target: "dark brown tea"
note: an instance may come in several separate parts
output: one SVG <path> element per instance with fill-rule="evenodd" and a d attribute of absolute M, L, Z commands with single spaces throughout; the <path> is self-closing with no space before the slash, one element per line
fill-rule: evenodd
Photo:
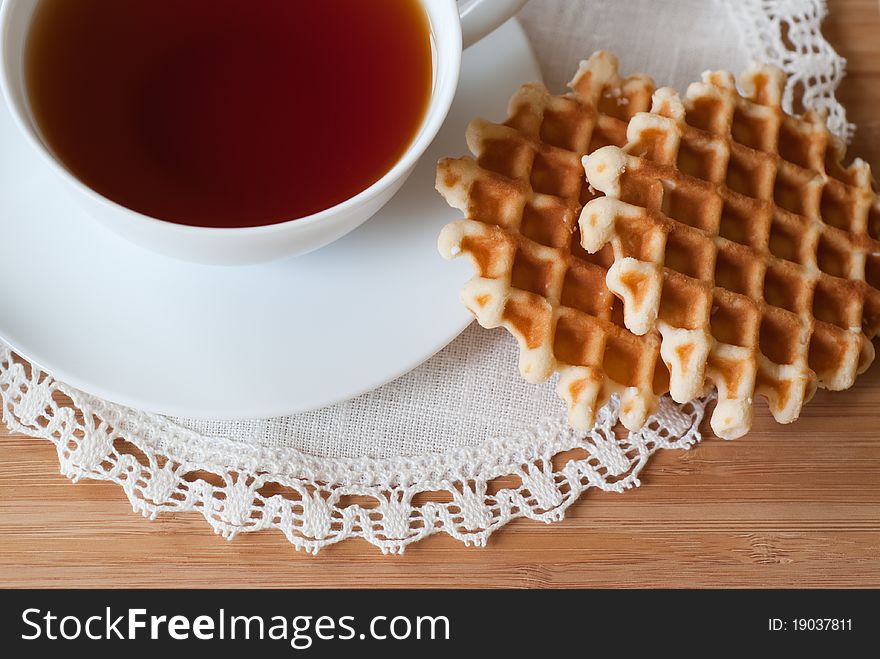
<path fill-rule="evenodd" d="M 26 81 L 32 112 L 49 147 L 73 174 L 100 194 L 143 214 L 183 224 L 216 227 L 240 227 L 273 224 L 324 210 L 362 191 L 386 173 L 408 148 L 422 124 L 432 91 L 432 58 L 428 19 L 417 0 L 40 0 L 26 45 Z"/>

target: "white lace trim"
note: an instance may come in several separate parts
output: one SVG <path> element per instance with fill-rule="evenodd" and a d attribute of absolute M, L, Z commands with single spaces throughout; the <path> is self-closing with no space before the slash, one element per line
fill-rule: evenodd
<path fill-rule="evenodd" d="M 0 390 L 4 421 L 14 431 L 54 442 L 63 474 L 72 479 L 88 478 L 114 482 L 122 487 L 134 509 L 153 519 L 161 512 L 198 510 L 218 534 L 230 539 L 239 533 L 277 528 L 298 548 L 311 552 L 352 537 L 362 537 L 386 553 L 400 553 L 407 545 L 441 531 L 469 545 L 483 546 L 490 534 L 513 519 L 524 517 L 549 523 L 563 519 L 565 511 L 588 487 L 617 492 L 639 485 L 638 475 L 656 449 L 688 448 L 700 439 L 698 428 L 706 406 L 703 400 L 681 408 L 665 398 L 658 413 L 643 430 L 618 439 L 614 431 L 618 408 L 615 400 L 603 410 L 595 429 L 580 437 L 560 417 L 518 437 L 494 439 L 456 452 L 390 460 L 315 458 L 290 449 L 272 451 L 219 438 L 206 438 L 157 416 L 109 404 L 64 385 L 38 369 L 16 361 L 8 347 L 0 346 Z M 514 482 L 492 493 L 490 483 L 503 476 Z M 69 398 L 71 403 L 58 403 L 58 393 Z M 413 501 L 415 496 L 441 500 Z"/>
<path fill-rule="evenodd" d="M 835 93 L 845 74 L 846 59 L 837 54 L 821 33 L 821 25 L 828 12 L 825 0 L 721 0 L 728 8 L 740 29 L 744 46 L 749 54 L 755 59 L 781 67 L 789 77 L 782 103 L 787 112 L 798 111 L 801 107 L 828 111 L 828 128 L 849 143 L 854 132 L 854 126 L 847 121 L 845 109 L 836 98 Z"/>
<path fill-rule="evenodd" d="M 0 399 L 4 421 L 14 431 L 54 442 L 63 474 L 73 479 L 88 478 L 115 482 L 124 490 L 134 509 L 152 518 L 161 512 L 199 511 L 218 534 L 231 539 L 237 534 L 276 527 L 296 548 L 312 552 L 351 537 L 362 537 L 386 553 L 399 553 L 409 544 L 441 531 L 467 544 L 483 546 L 491 532 L 520 516 L 550 523 L 562 519 L 568 506 L 589 488 L 620 492 L 639 484 L 638 476 L 654 452 L 662 448 L 688 448 L 701 439 L 698 430 L 708 399 L 677 407 L 666 398 L 646 429 L 619 439 L 614 431 L 618 410 L 616 400 L 602 411 L 595 429 L 583 436 L 571 431 L 561 416 L 515 436 L 488 439 L 480 445 L 442 453 L 386 459 L 319 458 L 291 449 L 272 449 L 197 433 L 161 417 L 114 405 L 70 388 L 33 366 L 14 360 L 11 350 L 0 341 Z M 819 27 L 828 10 L 821 0 L 718 0 L 728 5 L 751 56 L 780 66 L 791 76 L 785 102 L 789 110 L 800 88 L 805 106 L 828 109 L 830 130 L 848 139 L 852 129 L 833 93 L 844 74 L 844 62 L 823 38 Z"/>

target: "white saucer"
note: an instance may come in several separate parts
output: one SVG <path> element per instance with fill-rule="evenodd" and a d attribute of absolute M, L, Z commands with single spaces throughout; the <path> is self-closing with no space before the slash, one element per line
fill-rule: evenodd
<path fill-rule="evenodd" d="M 509 98 L 521 83 L 540 79 L 540 70 L 521 26 L 513 20 L 465 53 L 458 95 L 445 126 L 401 192 L 379 214 L 340 242 L 303 257 L 257 266 L 227 268 L 195 265 L 162 257 L 123 241 L 74 207 L 57 181 L 17 132 L 3 103 L 0 115 L 0 336 L 21 354 L 70 385 L 112 401 L 158 413 L 199 418 L 262 418 L 304 411 L 343 401 L 387 382 L 420 364 L 458 335 L 472 318 L 458 302 L 458 290 L 471 271 L 468 263 L 445 263 L 435 250 L 439 228 L 457 215 L 433 189 L 434 167 L 439 157 L 465 155 L 464 131 L 469 120 L 477 116 L 501 119 Z"/>

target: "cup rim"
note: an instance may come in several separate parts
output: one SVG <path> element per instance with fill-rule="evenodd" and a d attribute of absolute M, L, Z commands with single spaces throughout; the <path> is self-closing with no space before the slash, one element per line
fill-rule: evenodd
<path fill-rule="evenodd" d="M 37 133 L 32 121 L 24 116 L 27 99 L 12 91 L 11 61 L 7 56 L 7 36 L 12 5 L 26 0 L 5 0 L 0 7 L 0 90 L 16 125 L 32 146 L 59 176 L 92 201 L 131 221 L 149 223 L 174 233 L 230 236 L 236 234 L 268 234 L 289 230 L 294 226 L 305 228 L 319 222 L 324 222 L 336 215 L 363 204 L 380 194 L 406 174 L 418 161 L 433 141 L 443 124 L 451 107 L 458 84 L 462 54 L 462 33 L 456 0 L 444 0 L 446 9 L 453 19 L 444 23 L 443 32 L 452 32 L 443 39 L 453 39 L 453 45 L 443 57 L 450 63 L 442 88 L 438 84 L 441 46 L 433 16 L 429 8 L 438 0 L 419 0 L 427 15 L 431 37 L 438 60 L 432 93 L 421 128 L 404 153 L 385 174 L 357 194 L 316 213 L 269 224 L 246 227 L 209 227 L 183 224 L 147 215 L 118 203 L 97 192 L 74 175 L 51 152 Z"/>

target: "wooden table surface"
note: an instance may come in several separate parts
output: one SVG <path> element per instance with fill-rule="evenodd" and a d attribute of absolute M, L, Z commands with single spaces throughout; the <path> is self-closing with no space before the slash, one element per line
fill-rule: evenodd
<path fill-rule="evenodd" d="M 364 541 L 348 541 L 314 556 L 296 552 L 277 531 L 243 535 L 229 543 L 214 535 L 198 513 L 166 516 L 152 522 L 134 514 L 116 485 L 86 481 L 73 485 L 59 474 L 54 448 L 47 442 L 21 438 L 0 429 L 0 586 L 36 587 L 149 586 L 403 587 L 482 586 L 494 587 L 599 586 L 867 586 L 880 587 L 880 359 L 850 392 L 819 392 L 794 426 L 774 425 L 763 403 L 759 404 L 754 429 L 747 437 L 728 443 L 710 437 L 690 452 L 660 452 L 642 475 L 642 488 L 622 494 L 590 493 L 571 508 L 565 521 L 551 526 L 520 519 L 492 537 L 486 549 L 465 548 L 446 536 L 436 536 L 409 548 L 404 556 L 384 556 Z M 839 95 L 859 129 L 850 153 L 863 157 L 880 173 L 880 7 L 877 0 L 833 0 L 825 31 L 831 42 L 849 61 L 849 75 Z"/>

